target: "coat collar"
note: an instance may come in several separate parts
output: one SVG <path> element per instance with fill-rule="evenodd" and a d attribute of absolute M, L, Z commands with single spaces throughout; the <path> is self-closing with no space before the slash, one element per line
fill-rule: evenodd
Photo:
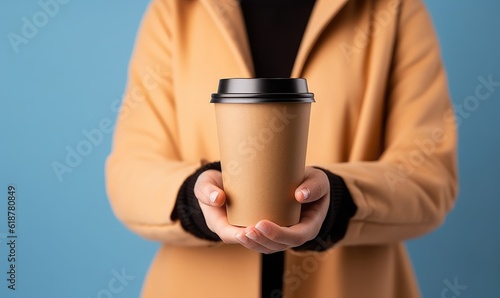
<path fill-rule="evenodd" d="M 250 0 L 200 0 L 214 20 L 236 58 L 239 65 L 243 71 L 245 76 L 252 77 L 254 73 L 251 53 L 247 37 L 243 15 L 239 3 L 242 1 L 252 1 Z M 314 7 L 295 61 L 291 77 L 297 77 L 301 76 L 304 65 L 310 52 L 318 38 L 326 26 L 344 5 L 349 0 L 317 0 Z"/>
<path fill-rule="evenodd" d="M 200 0 L 212 17 L 237 60 L 240 67 L 244 72 L 244 77 L 252 77 L 254 72 L 250 48 L 245 27 L 244 18 L 240 6 L 240 0 Z"/>
<path fill-rule="evenodd" d="M 309 55 L 314 45 L 325 28 L 331 21 L 345 4 L 349 0 L 316 0 L 316 2 L 311 15 L 298 52 L 292 72 L 291 77 L 299 77 L 302 75 L 302 71 Z"/>

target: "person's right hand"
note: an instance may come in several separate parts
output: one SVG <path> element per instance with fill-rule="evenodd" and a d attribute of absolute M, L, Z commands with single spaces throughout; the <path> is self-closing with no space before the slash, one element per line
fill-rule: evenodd
<path fill-rule="evenodd" d="M 218 235 L 225 244 L 235 244 L 239 243 L 235 236 L 236 234 L 245 232 L 245 228 L 237 227 L 229 224 L 227 220 L 227 216 L 225 204 L 226 196 L 222 188 L 222 175 L 220 171 L 214 170 L 206 170 L 198 178 L 195 185 L 194 190 L 195 195 L 198 199 L 202 211 L 205 217 L 205 220 L 209 229 Z"/>

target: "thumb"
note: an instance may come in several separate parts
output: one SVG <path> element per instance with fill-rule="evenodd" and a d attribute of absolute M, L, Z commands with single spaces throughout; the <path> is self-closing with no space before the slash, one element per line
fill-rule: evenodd
<path fill-rule="evenodd" d="M 330 187 L 329 181 L 327 175 L 321 170 L 311 167 L 307 167 L 305 171 L 305 175 L 304 180 L 297 188 L 295 192 L 295 197 L 298 202 L 303 203 L 307 203 L 316 201 L 323 197 L 329 193 Z"/>
<path fill-rule="evenodd" d="M 200 174 L 195 184 L 194 191 L 195 195 L 201 203 L 211 206 L 216 206 L 216 207 L 224 205 L 226 198 L 225 194 L 222 188 L 222 175 L 220 171 L 214 170 L 208 170 Z"/>

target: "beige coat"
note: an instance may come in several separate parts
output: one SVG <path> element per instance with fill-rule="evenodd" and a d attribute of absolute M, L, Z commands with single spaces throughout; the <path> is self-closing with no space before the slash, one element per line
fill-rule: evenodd
<path fill-rule="evenodd" d="M 312 109 L 307 164 L 321 166 L 343 177 L 358 208 L 344 239 L 333 248 L 323 253 L 297 253 L 287 250 L 284 280 L 285 297 L 305 297 L 353 298 L 359 297 L 402 298 L 419 297 L 419 292 L 403 240 L 423 235 L 440 225 L 453 205 L 457 190 L 455 123 L 436 39 L 429 17 L 420 0 L 317 0 L 294 66 L 292 77 L 305 77 L 316 99 Z M 112 152 L 107 163 L 107 187 L 111 204 L 116 215 L 128 228 L 145 238 L 161 242 L 162 246 L 152 264 L 143 289 L 143 297 L 258 297 L 260 292 L 260 258 L 258 254 L 236 245 L 212 244 L 192 236 L 170 217 L 180 184 L 200 166 L 200 160 L 217 161 L 219 157 L 213 106 L 209 102 L 211 93 L 216 91 L 219 77 L 252 77 L 252 62 L 241 13 L 237 0 L 153 0 L 143 21 L 131 62 L 127 93 L 118 119 Z"/>

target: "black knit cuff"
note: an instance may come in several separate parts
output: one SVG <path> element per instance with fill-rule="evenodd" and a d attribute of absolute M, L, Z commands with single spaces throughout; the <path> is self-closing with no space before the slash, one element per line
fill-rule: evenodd
<path fill-rule="evenodd" d="M 357 208 L 347 187 L 343 179 L 327 170 L 315 167 L 325 172 L 328 177 L 330 184 L 330 205 L 326 217 L 316 238 L 309 241 L 298 247 L 294 248 L 294 250 L 301 251 L 325 251 L 331 247 L 345 236 L 350 218 L 352 218 L 356 212 Z"/>
<path fill-rule="evenodd" d="M 211 231 L 206 224 L 204 216 L 194 192 L 194 187 L 198 177 L 205 171 L 211 169 L 221 171 L 221 166 L 220 162 L 215 162 L 213 163 L 209 163 L 196 170 L 196 172 L 187 178 L 182 185 L 178 193 L 174 210 L 171 216 L 172 220 L 179 220 L 183 228 L 188 232 L 199 238 L 211 241 L 221 241 L 218 235 Z"/>

